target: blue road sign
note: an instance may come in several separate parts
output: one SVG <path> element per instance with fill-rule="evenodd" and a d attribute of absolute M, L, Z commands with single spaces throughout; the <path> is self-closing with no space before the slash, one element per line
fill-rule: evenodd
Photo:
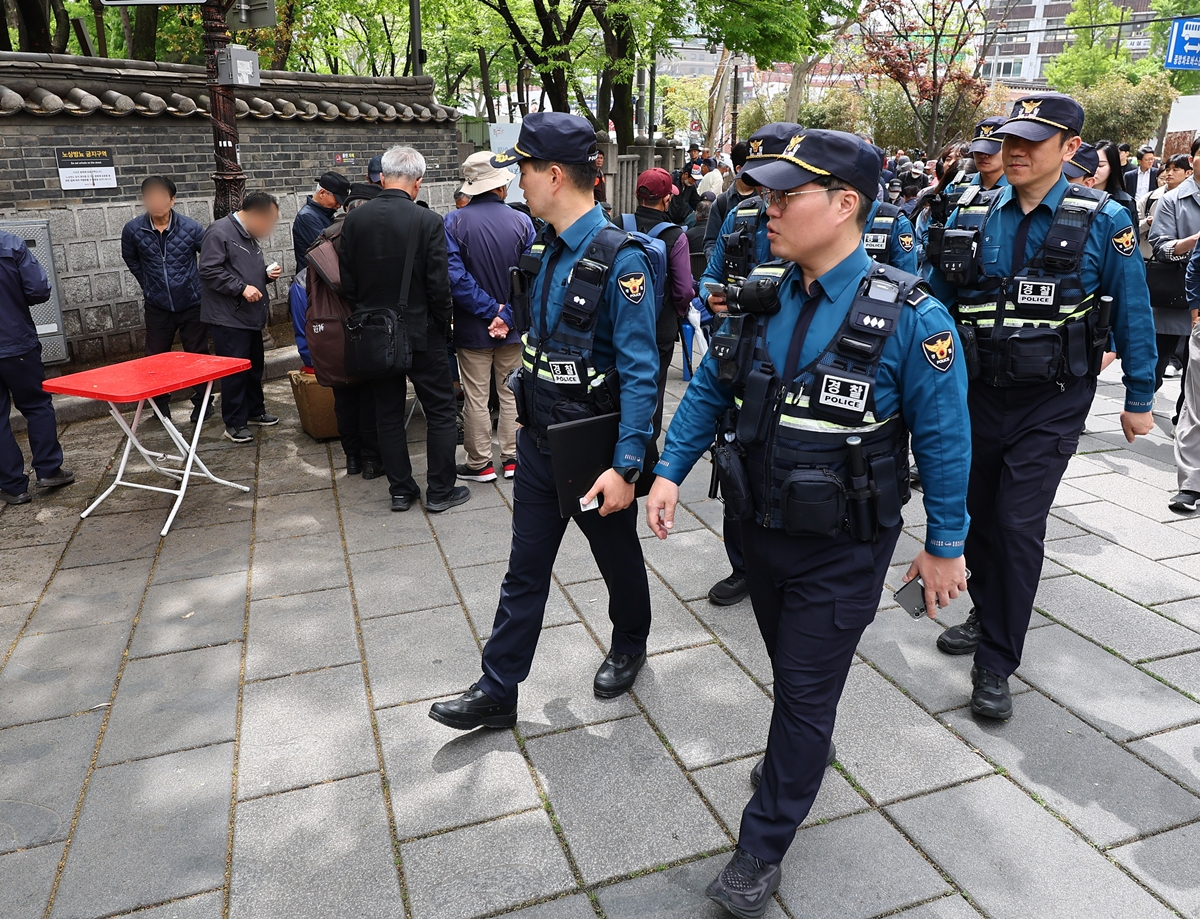
<path fill-rule="evenodd" d="M 1172 20 L 1167 47 L 1165 62 L 1165 69 L 1182 70 L 1200 70 L 1200 18 L 1186 18 Z"/>

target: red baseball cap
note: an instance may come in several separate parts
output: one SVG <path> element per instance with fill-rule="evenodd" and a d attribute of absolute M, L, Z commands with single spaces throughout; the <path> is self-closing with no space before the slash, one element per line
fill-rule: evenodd
<path fill-rule="evenodd" d="M 656 167 L 645 171 L 640 174 L 637 181 L 636 192 L 638 198 L 649 199 L 660 199 L 668 195 L 679 195 L 679 189 L 673 184 L 671 175 L 665 169 Z"/>

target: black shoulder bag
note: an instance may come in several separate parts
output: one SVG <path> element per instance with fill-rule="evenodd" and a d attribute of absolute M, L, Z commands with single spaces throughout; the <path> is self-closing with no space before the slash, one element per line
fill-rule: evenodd
<path fill-rule="evenodd" d="M 343 321 L 345 332 L 345 367 L 347 375 L 360 380 L 374 379 L 403 373 L 412 367 L 412 346 L 405 319 L 416 248 L 419 244 L 411 232 L 405 257 L 400 294 L 395 309 L 377 308 L 357 311 Z"/>

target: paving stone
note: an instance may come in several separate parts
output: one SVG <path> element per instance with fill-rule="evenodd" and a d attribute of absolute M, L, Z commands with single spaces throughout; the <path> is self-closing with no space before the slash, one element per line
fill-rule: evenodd
<path fill-rule="evenodd" d="M 12 643 L 24 627 L 33 609 L 33 604 L 27 603 L 0 607 L 0 661 L 6 655 Z"/>
<path fill-rule="evenodd" d="M 152 559 L 113 563 L 81 569 L 60 570 L 49 585 L 27 630 L 27 634 L 46 633 L 107 623 L 118 623 L 128 626 L 137 614 L 151 569 Z"/>
<path fill-rule="evenodd" d="M 1193 824 L 1113 850 L 1110 855 L 1179 911 L 1187 919 L 1200 919 L 1200 825 Z"/>
<path fill-rule="evenodd" d="M 711 586 L 727 572 L 729 565 L 723 541 L 707 529 L 675 534 L 665 540 L 647 541 L 643 546 L 647 564 L 661 577 L 676 595 L 686 601 L 698 600 L 706 597 Z"/>
<path fill-rule="evenodd" d="M 508 568 L 508 561 L 454 569 L 453 578 L 475 630 L 481 640 L 485 640 L 491 633 L 497 609 L 502 582 Z M 579 618 L 560 586 L 552 580 L 544 613 L 543 628 L 577 622 Z"/>
<path fill-rule="evenodd" d="M 1081 490 L 1068 483 L 1064 482 L 1058 486 L 1052 507 L 1056 508 L 1094 502 L 1097 496 Z"/>
<path fill-rule="evenodd" d="M 877 812 L 870 811 L 799 831 L 784 861 L 780 895 L 791 913 L 809 919 L 864 919 L 917 903 L 949 891 L 949 887 L 934 868 Z"/>
<path fill-rule="evenodd" d="M 83 522 L 63 557 L 61 565 L 63 569 L 153 557 L 158 550 L 162 521 L 155 515 L 139 513 L 90 517 Z"/>
<path fill-rule="evenodd" d="M 577 894 L 504 914 L 507 919 L 595 919 L 595 914 L 588 896 L 581 894 Z"/>
<path fill-rule="evenodd" d="M 355 664 L 327 670 L 247 684 L 243 693 L 241 739 L 238 767 L 238 797 L 245 799 L 348 776 L 378 768 L 361 668 Z"/>
<path fill-rule="evenodd" d="M 122 914 L 114 919 L 169 919 L 222 919 L 224 908 L 224 894 L 220 891 L 216 891 L 175 901 L 145 910 Z"/>
<path fill-rule="evenodd" d="M 539 809 L 402 845 L 401 857 L 414 919 L 468 919 L 564 891 L 576 885 L 545 811 Z M 470 864 L 470 875 L 446 870 L 449 865 Z"/>
<path fill-rule="evenodd" d="M 0 914 L 7 919 L 42 919 L 52 889 L 57 868 L 63 849 L 63 844 L 54 844 L 7 854 L 0 857 Z"/>
<path fill-rule="evenodd" d="M 731 856 L 726 853 L 642 876 L 599 889 L 597 896 L 606 917 L 613 919 L 726 919 L 730 913 L 705 898 L 705 889 L 725 866 Z M 776 901 L 772 899 L 763 915 L 768 919 L 782 919 L 784 913 Z"/>
<path fill-rule="evenodd" d="M 1130 660 L 1139 660 L 1200 649 L 1200 633 L 1191 631 L 1087 579 L 1074 575 L 1040 583 L 1034 604 L 1037 608 L 1106 648 L 1110 648 Z"/>
<path fill-rule="evenodd" d="M 934 713 L 958 707 L 970 698 L 973 688 L 970 675 L 972 660 L 970 655 L 951 657 L 937 650 L 936 639 L 943 630 L 939 624 L 926 618 L 915 621 L 905 612 L 899 608 L 880 612 L 864 633 L 858 647 L 858 654 L 871 663 L 899 686 L 922 707 Z M 1028 688 L 1014 676 L 1010 681 L 1010 687 L 1014 693 Z"/>
<path fill-rule="evenodd" d="M 442 551 L 451 565 L 456 567 L 508 560 L 512 538 L 511 529 L 511 514 L 507 507 L 489 508 L 475 508 L 471 503 L 455 513 L 435 515 L 430 521 Z"/>
<path fill-rule="evenodd" d="M 601 576 L 591 551 L 590 545 L 577 526 L 569 526 L 556 556 L 552 574 L 563 585 L 594 580 Z"/>
<path fill-rule="evenodd" d="M 455 732 L 430 719 L 426 702 L 378 711 L 377 720 L 390 790 L 397 837 L 403 839 L 491 819 L 540 805 L 538 794 L 514 735 L 509 731 Z"/>
<path fill-rule="evenodd" d="M 1076 525 L 1051 514 L 1047 519 L 1046 541 L 1070 538 L 1086 535 L 1087 531 Z M 1111 504 L 1104 507 L 1112 508 Z M 1082 505 L 1086 508 L 1091 505 Z"/>
<path fill-rule="evenodd" d="M 171 532 L 198 527 L 218 526 L 252 520 L 255 500 L 254 496 L 223 486 L 215 486 L 210 492 L 206 493 L 203 500 L 185 499 L 172 525 Z M 240 478 L 221 477 L 253 487 L 253 473 Z"/>
<path fill-rule="evenodd" d="M 251 523 L 247 520 L 214 526 L 171 531 L 165 538 L 155 567 L 153 583 L 157 584 L 211 576 L 220 574 L 247 571 L 250 565 L 250 549 Z"/>
<path fill-rule="evenodd" d="M 709 645 L 650 657 L 641 673 L 634 690 L 650 717 L 688 769 L 764 750 L 774 705 L 751 680 L 717 645 Z"/>
<path fill-rule="evenodd" d="M 36 505 L 21 508 L 10 507 L 0 517 L 0 545 L 4 545 L 6 550 L 27 547 L 61 545 L 66 543 L 80 521 L 78 513 L 70 510 L 44 507 L 35 510 Z"/>
<path fill-rule="evenodd" d="M 773 680 L 773 668 L 755 618 L 749 599 L 732 606 L 720 607 L 702 599 L 689 604 L 692 611 L 717 637 L 728 652 L 757 679 L 765 683 Z"/>
<path fill-rule="evenodd" d="M 703 500 L 693 501 L 683 505 L 695 519 L 717 535 L 721 535 L 723 529 L 724 505 L 719 499 L 708 499 L 706 495 Z M 648 526 L 641 520 L 638 528 L 646 527 L 648 532 Z"/>
<path fill-rule="evenodd" d="M 651 729 L 641 718 L 631 718 L 530 740 L 525 748 L 536 768 L 585 883 L 592 883 L 728 845 L 728 840 Z M 601 801 L 621 801 L 620 807 L 596 806 Z"/>
<path fill-rule="evenodd" d="M 1127 444 L 1123 433 L 1113 432 L 1098 432 L 1093 439 L 1096 441 L 1097 449 L 1120 450 L 1143 455 L 1164 464 L 1173 462 L 1174 453 L 1172 440 L 1165 435 L 1165 430 L 1157 429 L 1149 435 L 1137 438 L 1133 444 Z M 1081 438 L 1081 448 L 1085 445 Z"/>
<path fill-rule="evenodd" d="M 706 799 L 716 812 L 734 838 L 738 835 L 743 810 L 753 794 L 754 788 L 750 780 L 751 769 L 760 758 L 756 756 L 697 770 L 691 774 Z M 818 795 L 802 825 L 807 826 L 821 823 L 867 809 L 871 806 L 832 765 L 826 769 Z"/>
<path fill-rule="evenodd" d="M 520 685 L 517 729 L 526 738 L 569 727 L 608 720 L 636 713 L 636 707 L 627 694 L 614 699 L 597 699 L 593 690 L 594 676 L 605 656 L 581 623 L 543 630 L 528 679 Z M 479 666 L 477 660 L 473 665 L 477 675 Z"/>
<path fill-rule="evenodd" d="M 445 564 L 437 545 L 433 542 L 351 555 L 350 562 L 359 617 L 364 620 L 398 613 L 430 609 L 459 602 Z"/>
<path fill-rule="evenodd" d="M 893 805 L 886 810 L 902 829 L 992 919 L 1098 919 L 1168 919 L 1168 911 L 1050 813 L 1033 802 L 1009 780 L 996 776 Z"/>
<path fill-rule="evenodd" d="M 1200 719 L 1200 705 L 1190 700 L 1095 645 L 1057 625 L 1032 631 L 1027 637 L 1020 674 L 1023 679 L 1059 702 L 1094 727 L 1120 742 Z"/>
<path fill-rule="evenodd" d="M 1046 545 L 1046 554 L 1054 560 L 1136 601 L 1147 605 L 1166 602 L 1200 595 L 1200 583 L 1160 563 L 1152 561 L 1094 535 L 1072 539 L 1055 541 Z"/>
<path fill-rule="evenodd" d="M 480 676 L 479 648 L 471 634 L 461 607 L 454 606 L 374 619 L 361 623 L 374 704 L 378 708 L 465 692 Z"/>
<path fill-rule="evenodd" d="M 247 585 L 247 575 L 244 571 L 154 586 L 147 590 L 130 649 L 130 658 L 187 650 L 239 640 L 244 634 Z"/>
<path fill-rule="evenodd" d="M 1192 725 L 1171 731 L 1160 733 L 1146 739 L 1129 744 L 1129 749 L 1137 753 L 1200 795 L 1200 725 Z"/>
<path fill-rule="evenodd" d="M 88 919 L 218 888 L 224 883 L 228 836 L 233 744 L 222 744 L 95 770 L 91 779 L 51 914 L 54 919 Z"/>
<path fill-rule="evenodd" d="M 650 655 L 712 641 L 713 637 L 696 618 L 666 587 L 657 577 L 648 574 L 652 616 L 652 623 L 646 649 Z M 609 598 L 607 587 L 602 579 L 573 585 L 567 588 L 567 593 L 592 631 L 603 643 L 611 640 L 612 624 L 608 616 Z"/>
<path fill-rule="evenodd" d="M 255 537 L 258 542 L 269 540 L 319 533 L 340 533 L 340 524 L 337 507 L 332 490 L 305 491 L 298 494 L 278 494 L 259 498 L 256 506 Z"/>
<path fill-rule="evenodd" d="M 992 768 L 876 672 L 867 667 L 851 668 L 839 706 L 834 735 L 839 761 L 860 786 L 878 803 L 924 792 L 992 772 Z"/>
<path fill-rule="evenodd" d="M 923 541 L 918 540 L 908 533 L 902 532 L 898 540 L 890 565 L 910 565 L 923 546 Z"/>
<path fill-rule="evenodd" d="M 1143 668 L 1162 678 L 1179 689 L 1195 697 L 1200 697 L 1200 651 L 1146 663 Z"/>
<path fill-rule="evenodd" d="M 353 504 L 339 503 L 346 548 L 349 554 L 432 542 L 433 534 L 425 514 L 417 513 L 394 513 L 386 506 L 371 502 Z"/>
<path fill-rule="evenodd" d="M 1010 776 L 1023 787 L 1041 797 L 1047 807 L 1064 816 L 1070 824 L 1103 848 L 1200 817 L 1200 801 L 1056 704 L 1035 692 L 1021 698 L 1019 716 L 1004 724 L 975 719 L 965 708 L 943 716 L 947 723 L 992 761 L 1006 768 Z"/>
<path fill-rule="evenodd" d="M 69 834 L 74 813 L 103 719 L 99 712 L 0 730 L 0 853 L 29 848 L 65 839 Z"/>
<path fill-rule="evenodd" d="M 257 492 L 261 496 L 320 491 L 332 488 L 331 472 L 327 456 L 320 454 L 299 454 L 292 456 L 285 456 L 260 462 Z"/>
<path fill-rule="evenodd" d="M 951 895 L 896 914 L 896 919 L 981 919 L 981 915 L 960 895 Z"/>
<path fill-rule="evenodd" d="M 314 534 L 314 535 L 256 543 L 252 566 L 251 592 L 252 600 L 344 586 L 348 583 L 345 557 L 340 538 L 334 534 Z"/>
<path fill-rule="evenodd" d="M 343 587 L 255 601 L 251 602 L 246 657 L 246 680 L 253 680 L 358 661 L 360 656 L 349 590 Z"/>
<path fill-rule="evenodd" d="M 1178 519 L 1177 515 L 1168 509 L 1167 502 L 1171 495 L 1165 489 L 1141 482 L 1125 475 L 1111 473 L 1072 480 L 1071 486 L 1093 496 L 1092 501 L 1098 498 L 1148 517 L 1161 523 L 1167 523 Z"/>
<path fill-rule="evenodd" d="M 686 505 L 677 505 L 672 532 L 679 533 L 702 529 L 705 525 Z M 638 515 L 637 527 L 639 538 L 644 539 L 657 538 L 650 529 L 644 512 Z M 711 501 L 718 508 L 723 514 L 723 505 L 718 501 Z M 705 505 L 710 502 L 700 502 Z M 720 529 L 719 522 L 716 529 Z"/>
<path fill-rule="evenodd" d="M 97 762 L 101 766 L 235 739 L 242 644 L 235 643 L 216 647 L 131 661 L 125 667 Z"/>
<path fill-rule="evenodd" d="M 21 639 L 0 675 L 0 727 L 72 714 L 110 701 L 113 686 L 128 638 L 128 625 L 110 624 L 40 635 L 27 635 Z"/>
<path fill-rule="evenodd" d="M 1155 610 L 1194 631 L 1200 631 L 1200 598 L 1193 598 L 1174 602 L 1154 605 Z"/>
<path fill-rule="evenodd" d="M 302 789 L 238 804 L 235 819 L 229 919 L 324 919 L 335 916 L 362 919 L 404 919 L 404 911 L 379 776 L 372 774 Z"/>
<path fill-rule="evenodd" d="M 1147 518 L 1142 514 L 1102 501 L 1057 510 L 1055 516 L 1148 558 L 1159 560 L 1200 553 L 1200 539 L 1174 528 Z"/>

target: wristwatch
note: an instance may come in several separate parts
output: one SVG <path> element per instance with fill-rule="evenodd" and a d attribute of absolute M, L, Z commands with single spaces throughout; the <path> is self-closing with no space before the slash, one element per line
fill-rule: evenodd
<path fill-rule="evenodd" d="M 622 477 L 626 483 L 633 484 L 639 480 L 641 472 L 637 467 L 615 467 L 615 469 Z"/>

